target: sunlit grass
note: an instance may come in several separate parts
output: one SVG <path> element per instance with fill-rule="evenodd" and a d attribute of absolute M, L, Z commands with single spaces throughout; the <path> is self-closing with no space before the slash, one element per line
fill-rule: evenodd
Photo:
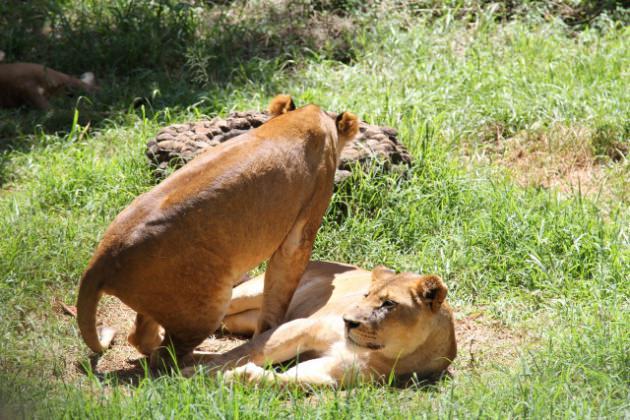
<path fill-rule="evenodd" d="M 0 415 L 91 417 L 304 417 L 336 418 L 391 417 L 623 417 L 628 415 L 630 256 L 628 244 L 629 213 L 627 200 L 602 202 L 588 196 L 558 194 L 555 190 L 517 187 L 501 170 L 462 164 L 458 154 L 462 145 L 488 142 L 488 127 L 500 127 L 505 137 L 522 130 L 540 130 L 559 122 L 601 130 L 617 141 L 628 141 L 628 29 L 602 17 L 595 28 L 574 31 L 559 21 L 531 17 L 505 21 L 480 13 L 472 21 L 445 17 L 433 19 L 393 11 L 377 21 L 369 14 L 360 16 L 353 62 L 344 64 L 310 53 L 289 64 L 281 58 L 246 60 L 222 82 L 199 88 L 157 67 L 126 78 L 118 74 L 104 75 L 101 99 L 91 107 L 105 116 L 89 127 L 84 123 L 72 124 L 72 115 L 60 117 L 58 132 L 48 129 L 40 114 L 2 111 L 0 117 L 17 125 L 2 134 L 12 142 L 0 155 Z M 502 325 L 531 333 L 538 341 L 519 350 L 517 359 L 485 370 L 467 369 L 432 386 L 404 389 L 363 386 L 348 391 L 259 388 L 224 384 L 200 375 L 188 381 L 176 376 L 143 379 L 138 385 L 112 384 L 111 379 L 67 374 L 75 360 L 86 361 L 88 355 L 73 321 L 55 312 L 55 300 L 74 302 L 78 279 L 107 224 L 135 197 L 156 183 L 143 151 L 146 143 L 162 125 L 240 109 L 262 108 L 275 92 L 291 92 L 299 103 L 315 102 L 330 110 L 351 110 L 372 123 L 394 126 L 414 157 L 414 167 L 403 175 L 357 174 L 336 192 L 315 244 L 314 257 L 355 263 L 367 267 L 383 263 L 399 270 L 439 273 L 449 286 L 449 301 L 456 308 L 481 308 Z M 147 99 L 134 108 L 134 96 Z"/>

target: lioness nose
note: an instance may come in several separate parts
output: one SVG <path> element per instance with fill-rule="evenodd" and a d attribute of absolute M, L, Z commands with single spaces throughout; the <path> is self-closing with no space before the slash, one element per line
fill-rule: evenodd
<path fill-rule="evenodd" d="M 343 319 L 346 325 L 346 326 L 349 330 L 352 329 L 357 328 L 360 324 L 360 323 L 354 320 L 344 317 Z"/>

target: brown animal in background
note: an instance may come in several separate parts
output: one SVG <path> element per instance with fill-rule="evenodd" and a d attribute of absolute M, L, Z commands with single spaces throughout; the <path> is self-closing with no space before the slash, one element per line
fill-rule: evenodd
<path fill-rule="evenodd" d="M 219 356 L 196 354 L 197 361 L 206 359 L 208 368 L 236 368 L 226 372 L 226 380 L 241 376 L 250 382 L 270 382 L 342 386 L 361 380 L 386 382 L 391 374 L 400 382 L 414 374 L 421 378 L 434 378 L 443 373 L 457 355 L 453 313 L 446 302 L 447 288 L 438 275 L 398 274 L 381 266 L 371 272 L 346 264 L 327 262 L 310 262 L 294 294 L 282 324 Z M 250 335 L 254 332 L 263 298 L 263 275 L 236 286 L 223 325 L 231 334 Z M 262 368 L 267 364 L 281 363 L 299 357 L 299 363 L 285 372 L 279 373 Z M 196 371 L 194 367 L 183 370 L 184 375 L 190 375 Z"/>
<path fill-rule="evenodd" d="M 333 180 L 341 149 L 358 132 L 358 120 L 352 113 L 342 113 L 335 120 L 313 104 L 296 110 L 290 97 L 282 94 L 271 101 L 270 110 L 273 118 L 261 126 L 201 154 L 150 191 L 136 198 L 109 226 L 81 281 L 77 305 L 79 326 L 85 341 L 93 351 L 99 352 L 108 346 L 112 335 L 110 329 L 99 339 L 96 327 L 96 307 L 102 293 L 113 294 L 137 312 L 136 326 L 128 340 L 144 354 L 151 354 L 153 365 L 165 355 L 165 346 L 172 344 L 178 357 L 188 354 L 219 326 L 229 304 L 233 286 L 245 273 L 264 261 L 269 259 L 258 331 L 262 332 L 279 324 L 310 257 L 313 242 L 332 194 Z M 165 328 L 164 338 L 160 334 L 160 325 Z"/>
<path fill-rule="evenodd" d="M 83 74 L 79 79 L 57 71 L 40 64 L 16 62 L 7 64 L 0 64 L 0 108 L 27 106 L 45 110 L 49 105 L 48 101 L 51 96 L 72 90 L 81 90 L 87 92 L 93 92 L 96 88 L 93 73 L 89 72 Z"/>

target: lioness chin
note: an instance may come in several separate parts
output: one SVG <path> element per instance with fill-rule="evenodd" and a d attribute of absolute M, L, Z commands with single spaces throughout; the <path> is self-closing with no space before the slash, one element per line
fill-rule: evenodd
<path fill-rule="evenodd" d="M 291 97 L 280 95 L 270 103 L 271 119 L 261 126 L 201 154 L 148 192 L 136 198 L 109 226 L 81 280 L 77 305 L 78 324 L 85 342 L 94 352 L 102 352 L 110 343 L 114 332 L 102 328 L 100 338 L 96 328 L 96 307 L 102 293 L 114 295 L 137 312 L 135 327 L 128 340 L 141 352 L 150 356 L 154 366 L 168 355 L 167 347 L 172 346 L 177 357 L 187 355 L 219 326 L 228 306 L 233 286 L 244 273 L 268 259 L 262 306 L 256 330 L 262 332 L 280 323 L 310 257 L 313 242 L 332 194 L 334 176 L 341 149 L 358 132 L 358 119 L 347 111 L 334 119 L 312 104 L 296 110 Z"/>
<path fill-rule="evenodd" d="M 452 310 L 445 301 L 447 288 L 438 276 L 407 273 L 397 274 L 383 267 L 378 267 L 371 272 L 353 266 L 337 263 L 311 262 L 304 274 L 290 304 L 283 324 L 222 355 L 198 355 L 195 362 L 205 362 L 205 366 L 211 370 L 226 369 L 225 378 L 229 380 L 239 376 L 250 382 L 270 381 L 288 384 L 345 386 L 359 379 L 379 381 L 387 381 L 393 373 L 396 380 L 404 380 L 415 374 L 420 378 L 435 378 L 444 372 L 456 355 L 456 345 Z M 263 298 L 263 275 L 236 286 L 223 326 L 231 333 L 249 336 L 254 331 Z M 284 362 L 298 357 L 299 364 L 283 373 L 263 369 L 264 365 Z M 195 367 L 184 369 L 184 374 L 188 376 L 195 372 Z"/>

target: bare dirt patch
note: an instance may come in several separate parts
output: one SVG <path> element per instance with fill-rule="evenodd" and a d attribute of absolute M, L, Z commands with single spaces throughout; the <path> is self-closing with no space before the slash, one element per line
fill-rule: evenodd
<path fill-rule="evenodd" d="M 464 153 L 469 162 L 498 165 L 508 169 L 518 184 L 525 187 L 538 187 L 548 189 L 555 189 L 565 194 L 576 193 L 589 196 L 603 195 L 607 198 L 618 197 L 623 198 L 628 196 L 627 185 L 617 182 L 628 170 L 628 164 L 625 156 L 627 152 L 622 143 L 614 143 L 600 154 L 597 153 L 601 142 L 601 132 L 582 126 L 557 124 L 544 128 L 536 128 L 520 131 L 509 137 L 504 137 L 504 128 L 499 124 L 489 125 L 481 136 L 485 140 L 478 144 L 464 146 Z"/>
<path fill-rule="evenodd" d="M 457 314 L 456 331 L 458 346 L 458 356 L 450 370 L 453 374 L 499 365 L 509 366 L 518 359 L 519 353 L 528 338 L 526 333 L 510 329 L 482 312 L 477 312 L 469 315 Z M 102 324 L 115 328 L 117 333 L 111 348 L 94 361 L 92 368 L 97 375 L 114 374 L 122 382 L 132 382 L 135 378 L 144 376 L 143 356 L 127 342 L 126 337 L 132 326 L 136 314 L 115 298 L 107 296 L 100 303 L 98 318 Z M 222 353 L 243 343 L 244 339 L 231 336 L 225 336 L 218 334 L 205 340 L 198 349 L 204 351 Z M 79 354 L 74 353 L 67 356 L 75 358 L 74 363 L 66 363 L 68 370 L 65 376 L 69 379 L 74 379 L 85 374 L 77 361 Z"/>
<path fill-rule="evenodd" d="M 145 356 L 141 354 L 131 345 L 127 341 L 127 336 L 131 330 L 135 319 L 135 312 L 115 298 L 110 296 L 105 296 L 101 301 L 97 314 L 98 324 L 116 329 L 116 334 L 110 348 L 100 356 L 92 360 L 92 370 L 96 375 L 113 374 L 123 381 L 128 381 L 145 374 Z M 222 353 L 242 344 L 245 340 L 232 336 L 215 335 L 208 338 L 198 347 L 200 351 Z M 84 369 L 75 358 L 74 363 L 66 363 L 68 370 L 66 378 L 72 379 L 85 374 Z M 75 315 L 66 310 L 67 315 Z M 80 356 L 74 353 L 74 357 Z"/>
<path fill-rule="evenodd" d="M 458 347 L 458 354 L 456 359 L 449 369 L 452 374 L 456 375 L 462 372 L 479 370 L 484 371 L 497 365 L 506 366 L 512 366 L 518 360 L 520 355 L 525 348 L 531 346 L 535 340 L 527 332 L 509 328 L 500 322 L 481 312 L 476 312 L 469 315 L 456 315 L 456 335 Z"/>

